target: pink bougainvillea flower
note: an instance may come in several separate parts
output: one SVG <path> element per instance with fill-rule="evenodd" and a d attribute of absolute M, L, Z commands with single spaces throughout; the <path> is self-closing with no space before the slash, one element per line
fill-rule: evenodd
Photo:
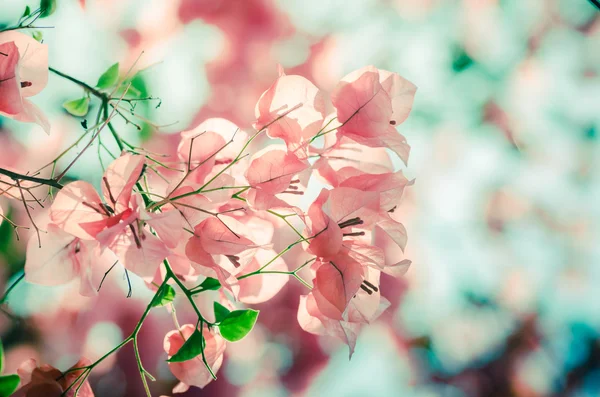
<path fill-rule="evenodd" d="M 342 246 L 343 236 L 354 236 L 353 227 L 370 228 L 377 220 L 379 209 L 379 193 L 366 191 L 345 187 L 341 187 L 330 190 L 323 189 L 318 197 L 310 206 L 305 219 L 307 226 L 308 234 L 311 238 L 307 250 L 316 256 L 326 258 L 337 254 Z"/>
<path fill-rule="evenodd" d="M 306 331 L 314 334 L 335 336 L 349 346 L 351 358 L 354 351 L 358 334 L 363 325 L 371 322 L 377 319 L 390 305 L 389 301 L 381 296 L 378 286 L 379 271 L 368 269 L 360 288 L 350 300 L 343 314 L 341 319 L 335 319 L 328 316 L 322 311 L 318 303 L 318 295 L 314 294 L 314 291 L 307 295 L 301 297 L 297 316 L 300 326 Z"/>
<path fill-rule="evenodd" d="M 173 390 L 173 393 L 182 393 L 188 390 L 190 386 L 196 386 L 202 388 L 212 381 L 212 377 L 205 365 L 201 355 L 192 359 L 181 362 L 169 362 L 169 367 L 171 371 L 180 382 Z M 219 335 L 212 332 L 206 327 L 201 330 L 205 340 L 204 353 L 207 363 L 215 374 L 220 369 L 223 359 L 223 355 L 226 345 L 225 340 Z M 164 345 L 164 349 L 170 357 L 177 353 L 186 340 L 194 333 L 196 327 L 190 323 L 182 326 L 179 330 L 172 330 L 165 336 Z"/>
<path fill-rule="evenodd" d="M 181 133 L 181 140 L 178 147 L 178 155 L 181 160 L 189 163 L 189 168 L 193 171 L 191 175 L 186 178 L 186 183 L 197 184 L 202 184 L 213 169 L 230 164 L 240 151 L 247 138 L 247 134 L 239 129 L 236 125 L 226 119 L 218 118 L 212 118 L 206 120 L 196 127 Z"/>
<path fill-rule="evenodd" d="M 280 138 L 284 140 L 289 151 L 294 153 L 299 157 L 303 158 L 307 155 L 305 149 L 310 139 L 319 131 L 325 116 L 325 104 L 324 97 L 317 87 L 305 78 L 297 75 L 286 75 L 280 66 L 280 77 L 262 95 L 256 104 L 255 113 L 257 120 L 254 127 L 259 130 L 267 126 L 267 134 L 273 138 Z"/>
<path fill-rule="evenodd" d="M 394 73 L 379 70 L 371 65 L 353 72 L 344 77 L 340 82 L 332 94 L 332 102 L 337 111 L 337 118 L 341 126 L 337 129 L 339 133 L 361 144 L 372 147 L 389 147 L 407 164 L 410 147 L 406 142 L 405 138 L 396 131 L 395 126 L 401 123 L 407 118 L 412 107 L 416 86 Z"/>
<path fill-rule="evenodd" d="M 185 246 L 185 258 L 190 262 L 190 266 L 197 274 L 213 278 L 218 279 L 222 286 L 226 288 L 236 296 L 237 296 L 239 289 L 237 285 L 239 281 L 230 272 L 220 266 L 212 255 L 205 251 L 199 240 L 190 239 Z M 182 268 L 185 265 L 184 258 L 180 258 L 174 263 Z M 173 258 L 172 256 L 169 258 L 170 262 Z"/>
<path fill-rule="evenodd" d="M 79 181 L 67 185 L 58 193 L 50 210 L 50 217 L 53 222 L 68 233 L 85 240 L 95 239 L 100 243 L 102 248 L 108 248 L 115 253 L 125 267 L 142 277 L 153 277 L 159 264 L 167 257 L 169 251 L 167 246 L 174 246 L 184 233 L 179 212 L 171 210 L 164 213 L 150 213 L 145 211 L 142 196 L 132 191 L 143 170 L 144 156 L 125 154 L 109 165 L 102 179 L 103 201 L 90 183 Z M 158 237 L 145 228 L 145 224 L 153 227 Z"/>
<path fill-rule="evenodd" d="M 250 206 L 256 210 L 266 210 L 274 208 L 289 208 L 293 206 L 285 198 L 304 194 L 303 189 L 306 185 L 306 180 L 309 175 L 303 171 L 308 170 L 310 165 L 306 160 L 301 160 L 293 154 L 274 147 L 267 147 L 255 155 L 246 172 L 246 178 L 251 188 L 246 196 Z"/>
<path fill-rule="evenodd" d="M 320 312 L 329 318 L 337 320 L 342 320 L 342 316 L 348 304 L 360 287 L 363 281 L 363 269 L 360 263 L 345 254 L 340 254 L 325 260 L 318 261 L 313 265 L 313 269 L 317 268 L 312 293 Z"/>
<path fill-rule="evenodd" d="M 257 246 L 248 236 L 248 229 L 240 222 L 231 216 L 221 215 L 217 217 L 211 217 L 203 221 L 194 228 L 194 235 L 188 241 L 185 248 L 185 253 L 198 273 L 210 277 L 216 278 L 236 296 L 238 291 L 237 280 L 234 276 L 244 270 L 247 265 L 252 261 Z"/>
<path fill-rule="evenodd" d="M 41 92 L 47 84 L 48 78 L 48 50 L 46 45 L 40 43 L 29 36 L 17 31 L 8 31 L 0 33 L 0 115 L 21 121 L 38 123 L 48 134 L 50 130 L 50 125 L 46 117 L 38 107 L 26 99 Z"/>
<path fill-rule="evenodd" d="M 17 372 L 21 380 L 21 386 L 12 397 L 62 397 L 60 396 L 73 397 L 75 394 L 75 390 L 79 386 L 81 381 L 77 379 L 81 374 L 83 370 L 70 371 L 63 375 L 61 371 L 51 366 L 46 364 L 39 367 L 33 358 L 22 363 Z M 86 379 L 79 389 L 78 397 L 94 397 L 94 394 L 88 381 Z M 70 368 L 79 368 L 92 364 L 88 359 L 81 359 Z M 78 382 L 68 390 L 67 394 L 62 394 L 73 382 Z"/>
<path fill-rule="evenodd" d="M 48 224 L 47 233 L 40 233 L 40 244 L 34 237 L 28 241 L 25 268 L 25 277 L 28 282 L 43 285 L 58 285 L 67 283 L 76 278 L 80 278 L 80 293 L 88 297 L 96 294 L 101 281 L 104 274 L 117 260 L 114 254 L 109 250 L 102 251 L 98 242 L 91 240 L 83 240 L 67 233 L 54 224 Z"/>

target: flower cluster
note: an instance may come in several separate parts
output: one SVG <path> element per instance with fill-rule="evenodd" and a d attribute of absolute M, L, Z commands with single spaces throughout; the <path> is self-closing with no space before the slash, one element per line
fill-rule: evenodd
<path fill-rule="evenodd" d="M 210 118 L 193 129 L 181 132 L 176 158 L 158 161 L 151 153 L 130 147 L 107 167 L 96 188 L 86 181 L 75 181 L 60 187 L 49 209 L 49 223 L 38 239 L 29 239 L 24 277 L 32 283 L 57 286 L 78 279 L 82 296 L 96 295 L 107 273 L 118 264 L 143 279 L 156 294 L 135 331 L 123 343 L 133 340 L 137 349 L 137 333 L 150 308 L 172 302 L 175 285 L 181 289 L 198 315 L 198 323 L 179 326 L 165 336 L 164 345 L 171 371 L 181 382 L 173 392 L 184 392 L 190 385 L 202 387 L 212 380 L 221 365 L 227 341 L 240 340 L 250 330 L 259 312 L 235 309 L 231 302 L 254 304 L 272 299 L 292 276 L 305 286 L 308 294 L 301 296 L 297 315 L 300 326 L 310 333 L 339 337 L 353 351 L 360 328 L 377 318 L 389 305 L 379 289 L 380 274 L 402 275 L 411 263 L 406 259 L 385 257 L 384 244 L 391 242 L 404 250 L 407 232 L 395 214 L 405 188 L 413 183 L 393 168 L 390 153 L 407 163 L 410 147 L 396 129 L 409 115 L 417 87 L 397 74 L 369 66 L 351 73 L 342 79 L 329 98 L 305 77 L 280 72 L 278 79 L 257 99 L 254 128 L 244 130 L 225 119 Z M 26 62 L 46 68 L 44 54 L 33 59 L 20 52 L 19 40 L 26 40 L 21 33 L 0 34 L 0 51 L 9 55 L 0 58 L 1 114 L 47 125 L 34 106 L 22 98 L 38 93 L 48 74 L 28 76 L 33 70 Z M 215 303 L 214 322 L 206 320 L 192 299 L 195 294 L 221 288 L 221 301 Z M 273 236 L 278 229 L 289 227 L 296 237 L 281 252 L 274 251 Z M 298 245 L 307 261 L 292 269 L 287 266 L 285 253 Z M 319 183 L 323 187 L 312 202 L 304 201 Z M 268 143 L 262 150 L 255 150 L 259 140 Z M 85 377 L 95 365 L 84 366 Z M 146 382 L 146 372 L 140 364 L 142 379 Z M 28 48 L 42 48 L 37 42 Z M 102 125 L 92 139 L 103 131 Z"/>

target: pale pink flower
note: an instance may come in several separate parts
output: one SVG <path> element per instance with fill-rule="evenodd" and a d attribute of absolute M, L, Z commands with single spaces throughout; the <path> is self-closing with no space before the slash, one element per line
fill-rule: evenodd
<path fill-rule="evenodd" d="M 198 355 L 197 357 L 183 362 L 169 362 L 169 367 L 171 371 L 180 382 L 173 390 L 173 393 L 182 393 L 188 390 L 190 386 L 204 387 L 213 380 L 203 361 L 202 355 Z M 220 369 L 223 359 L 223 355 L 226 345 L 225 340 L 219 335 L 212 332 L 206 327 L 203 327 L 202 332 L 205 341 L 204 354 L 207 363 L 215 374 Z M 167 353 L 169 358 L 176 354 L 184 343 L 194 332 L 196 328 L 193 324 L 187 324 L 182 326 L 179 330 L 173 330 L 166 334 L 164 341 L 164 349 Z"/>
<path fill-rule="evenodd" d="M 21 121 L 38 123 L 48 134 L 50 130 L 50 125 L 46 117 L 39 108 L 26 98 L 36 95 L 44 89 L 48 80 L 48 50 L 46 45 L 40 43 L 31 37 L 18 31 L 8 31 L 0 33 L 0 115 Z"/>
<path fill-rule="evenodd" d="M 126 268 L 142 277 L 153 277 L 158 266 L 169 254 L 168 246 L 175 246 L 183 234 L 183 230 L 179 213 L 173 210 L 162 213 L 149 213 L 144 210 L 144 203 L 141 196 L 133 191 L 133 187 L 141 175 L 144 164 L 144 156 L 126 154 L 109 165 L 102 180 L 103 201 L 90 183 L 79 181 L 68 184 L 58 193 L 50 210 L 50 219 L 68 233 L 85 240 L 96 239 L 103 248 L 108 248 L 115 253 Z M 158 237 L 151 233 L 144 225 L 152 226 Z"/>
<path fill-rule="evenodd" d="M 74 382 L 75 382 L 83 370 L 73 371 L 69 372 L 64 375 L 61 371 L 47 364 L 38 367 L 37 363 L 33 358 L 22 363 L 17 372 L 21 380 L 21 386 L 12 397 L 59 397 L 63 396 L 63 392 Z M 78 397 L 94 397 L 94 394 L 87 380 L 79 388 Z M 81 359 L 71 368 L 79 368 L 91 364 L 89 360 L 85 359 Z M 78 381 L 64 396 L 69 397 L 74 397 L 76 388 L 82 381 Z"/>
<path fill-rule="evenodd" d="M 77 278 L 80 280 L 80 294 L 87 296 L 96 294 L 103 276 L 108 269 L 118 260 L 110 250 L 102 251 L 98 242 L 93 240 L 84 240 L 67 233 L 54 224 L 48 224 L 47 233 L 40 233 L 40 244 L 36 238 L 30 238 L 27 247 L 27 253 L 25 267 L 25 277 L 28 282 L 43 285 L 59 285 L 67 283 Z"/>
<path fill-rule="evenodd" d="M 304 77 L 295 75 L 286 75 L 280 66 L 279 77 L 261 96 L 256 105 L 255 112 L 256 117 L 255 128 L 259 130 L 268 125 L 267 134 L 273 138 L 280 138 L 284 140 L 289 151 L 295 153 L 298 157 L 305 158 L 306 154 L 305 149 L 309 141 L 319 130 L 325 117 L 325 105 L 324 96 L 318 88 Z"/>
<path fill-rule="evenodd" d="M 337 118 L 341 125 L 338 129 L 339 133 L 361 144 L 372 147 L 389 147 L 407 164 L 410 148 L 405 138 L 396 131 L 395 126 L 405 121 L 412 108 L 416 87 L 407 80 L 394 73 L 380 70 L 371 65 L 353 72 L 344 77 L 337 86 L 332 95 L 332 102 L 337 111 Z"/>

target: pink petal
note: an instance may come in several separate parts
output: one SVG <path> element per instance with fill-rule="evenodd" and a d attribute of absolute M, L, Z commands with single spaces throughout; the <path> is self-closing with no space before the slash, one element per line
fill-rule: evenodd
<path fill-rule="evenodd" d="M 193 194 L 170 202 L 170 203 L 167 207 L 171 206 L 180 212 L 184 220 L 184 225 L 188 226 L 192 229 L 201 222 L 212 215 L 202 211 L 213 210 L 213 205 L 209 199 L 205 196 L 200 194 Z M 193 187 L 188 186 L 180 188 L 170 196 L 174 197 L 194 191 Z"/>
<path fill-rule="evenodd" d="M 48 134 L 50 133 L 51 127 L 50 123 L 48 119 L 41 109 L 31 102 L 29 100 L 23 99 L 23 111 L 15 116 L 15 120 L 26 122 L 30 122 L 38 124 Z"/>
<path fill-rule="evenodd" d="M 192 159 L 199 162 L 218 151 L 214 158 L 217 163 L 227 162 L 233 159 L 239 153 L 247 138 L 247 134 L 239 129 L 239 127 L 230 121 L 222 118 L 209 118 L 193 129 L 181 132 L 181 141 L 178 148 L 178 152 L 180 159 L 187 161 L 189 158 L 189 153 L 191 141 L 194 137 L 193 152 Z M 227 146 L 223 147 L 228 142 Z"/>
<path fill-rule="evenodd" d="M 288 188 L 294 176 L 309 167 L 308 162 L 300 160 L 293 154 L 280 150 L 269 147 L 256 154 L 246 173 L 246 178 L 251 186 L 272 194 L 283 192 Z"/>
<path fill-rule="evenodd" d="M 206 277 L 210 277 L 218 279 L 222 285 L 230 291 L 235 295 L 236 297 L 239 291 L 238 284 L 238 280 L 227 271 L 218 265 L 215 261 L 212 255 L 205 251 L 201 243 L 200 238 L 193 236 L 188 241 L 185 247 L 185 254 L 190 261 L 195 270 L 200 274 Z"/>
<path fill-rule="evenodd" d="M 322 335 L 328 335 L 336 337 L 348 345 L 350 350 L 349 354 L 351 358 L 355 348 L 357 338 L 361 327 L 361 323 L 352 323 L 344 321 L 333 320 L 326 317 L 319 311 L 313 293 L 300 297 L 300 301 L 297 318 L 300 325 L 305 331 L 315 334 Z"/>
<path fill-rule="evenodd" d="M 169 254 L 169 250 L 161 240 L 147 231 L 142 231 L 142 236 L 137 229 L 136 231 L 139 243 L 139 247 L 130 228 L 126 228 L 125 231 L 115 236 L 115 240 L 110 243 L 109 247 L 116 255 L 125 267 L 142 278 L 152 278 L 160 265 Z"/>
<path fill-rule="evenodd" d="M 19 51 L 20 57 L 18 68 L 19 82 L 28 82 L 32 84 L 22 88 L 21 93 L 22 97 L 28 97 L 36 95 L 42 91 L 46 86 L 48 81 L 48 46 L 39 42 L 28 35 L 17 31 L 8 31 L 0 33 L 0 43 L 14 42 Z"/>
<path fill-rule="evenodd" d="M 414 84 L 396 73 L 383 70 L 379 70 L 380 83 L 392 100 L 392 105 L 393 111 L 392 118 L 396 123 L 397 126 L 406 120 L 412 108 L 417 88 Z"/>
<path fill-rule="evenodd" d="M 141 175 L 144 166 L 145 160 L 144 156 L 129 154 L 125 154 L 112 162 L 105 171 L 102 182 L 102 191 L 105 201 L 111 205 L 117 214 L 129 208 L 129 202 L 132 195 L 133 188 Z"/>
<path fill-rule="evenodd" d="M 18 49 L 14 42 L 0 43 L 0 52 L 8 55 L 0 55 L 0 114 L 13 117 L 23 111 L 23 106 L 20 89 L 20 81 L 17 75 L 17 66 L 19 59 L 19 54 Z M 0 39 L 2 38 L 1 34 Z"/>
<path fill-rule="evenodd" d="M 258 131 L 278 118 L 278 120 L 267 127 L 267 134 L 273 138 L 280 138 L 284 140 L 289 150 L 293 152 L 300 147 L 320 130 L 325 114 L 325 106 L 324 97 L 317 87 L 303 77 L 294 75 L 281 75 L 269 89 L 263 93 L 256 105 L 255 112 L 257 119 L 255 127 Z"/>
<path fill-rule="evenodd" d="M 253 242 L 244 236 L 244 225 L 232 217 L 224 216 L 219 216 L 219 218 L 213 217 L 207 219 L 197 226 L 195 230 L 196 234 L 200 236 L 201 244 L 205 251 L 211 254 L 234 255 L 238 254 L 247 249 L 255 246 Z"/>
<path fill-rule="evenodd" d="M 27 246 L 27 253 L 25 267 L 26 281 L 36 284 L 53 286 L 64 284 L 69 282 L 79 275 L 79 268 L 78 263 L 75 259 L 75 250 L 79 239 L 74 236 L 63 231 L 55 225 L 49 223 L 47 233 L 40 233 L 41 248 L 36 237 L 29 239 Z"/>
<path fill-rule="evenodd" d="M 330 215 L 337 224 L 353 218 L 359 218 L 364 222 L 359 228 L 366 228 L 377 219 L 379 208 L 379 194 L 376 192 L 367 191 L 346 187 L 339 187 L 330 191 L 328 203 L 330 210 Z"/>
<path fill-rule="evenodd" d="M 187 361 L 181 362 L 168 363 L 170 370 L 180 381 L 186 385 L 194 386 L 202 388 L 212 381 L 212 377 L 206 368 L 201 355 Z M 226 345 L 225 340 L 219 335 L 215 334 L 204 327 L 202 331 L 205 341 L 204 355 L 207 363 L 216 374 L 220 368 L 223 360 L 223 355 Z M 173 330 L 166 334 L 164 341 L 164 349 L 170 357 L 177 353 L 186 340 L 191 336 L 195 329 L 195 325 L 187 324 L 182 326 L 179 330 Z M 176 388 L 178 392 L 182 392 L 186 388 L 178 385 Z"/>
<path fill-rule="evenodd" d="M 58 192 L 50 209 L 50 219 L 66 232 L 78 237 L 85 239 L 92 239 L 96 235 L 92 235 L 79 225 L 81 224 L 95 222 L 101 222 L 108 221 L 108 216 L 101 200 L 99 196 L 92 185 L 86 182 L 81 181 L 77 181 L 68 184 Z"/>
<path fill-rule="evenodd" d="M 359 144 L 348 138 L 341 136 L 339 140 L 331 147 L 325 151 L 313 166 L 326 181 L 334 187 L 336 187 L 343 181 L 349 177 L 365 173 L 373 174 L 390 173 L 394 168 L 391 159 L 385 148 L 381 147 L 377 147 L 373 148 Z"/>
<path fill-rule="evenodd" d="M 320 311 L 326 316 L 332 319 L 342 320 L 342 315 L 350 301 L 357 292 L 362 282 L 362 268 L 360 263 L 345 255 L 339 255 L 327 262 L 322 263 L 317 270 L 314 282 L 313 294 Z"/>
<path fill-rule="evenodd" d="M 347 178 L 339 185 L 342 187 L 349 187 L 363 191 L 371 191 L 380 193 L 380 204 L 383 210 L 389 210 L 398 205 L 404 191 L 405 187 L 411 184 L 404 176 L 400 170 L 399 172 L 373 175 L 374 174 L 361 174 Z"/>
<path fill-rule="evenodd" d="M 381 298 L 381 291 L 379 289 L 369 294 L 361 288 L 356 292 L 355 296 L 349 303 L 346 319 L 350 322 L 369 323 L 375 319 L 379 314 Z M 364 279 L 378 288 L 379 284 L 380 272 L 372 268 L 368 268 Z"/>
<path fill-rule="evenodd" d="M 343 78 L 332 95 L 332 101 L 337 110 L 337 117 L 341 125 L 338 129 L 339 133 L 361 144 L 372 147 L 388 147 L 399 155 L 402 160 L 407 163 L 410 148 L 402 135 L 398 134 L 394 126 L 396 121 L 392 119 L 394 111 L 392 107 L 392 99 L 386 89 L 389 89 L 391 94 L 397 94 L 386 79 L 386 88 L 380 82 L 379 69 L 369 66 L 351 73 Z M 404 117 L 399 108 L 399 116 Z"/>
<path fill-rule="evenodd" d="M 407 241 L 407 233 L 405 227 L 400 223 L 390 219 L 381 221 L 377 225 L 378 229 L 386 233 L 398 246 L 403 252 L 405 248 Z"/>
<path fill-rule="evenodd" d="M 341 134 L 353 139 L 357 137 L 376 137 L 386 130 L 390 125 L 391 116 L 393 111 L 390 97 L 379 81 L 379 73 L 376 68 L 369 66 L 356 71 L 349 74 L 342 79 L 331 95 L 333 104 L 337 111 L 338 122 L 344 125 L 337 129 Z"/>
<path fill-rule="evenodd" d="M 310 239 L 308 247 L 308 251 L 313 254 L 320 257 L 329 257 L 335 255 L 340 249 L 342 245 L 342 231 L 336 222 L 323 211 L 322 207 L 329 197 L 329 191 L 326 189 L 322 189 L 321 193 L 309 208 L 307 215 L 306 222 L 310 232 Z"/>
<path fill-rule="evenodd" d="M 165 243 L 167 247 L 172 248 L 176 247 L 181 239 L 183 239 L 185 231 L 183 229 L 183 220 L 180 213 L 176 210 L 168 210 L 161 213 L 148 213 L 144 210 L 140 219 L 144 221 L 154 229 L 158 235 L 159 238 Z"/>

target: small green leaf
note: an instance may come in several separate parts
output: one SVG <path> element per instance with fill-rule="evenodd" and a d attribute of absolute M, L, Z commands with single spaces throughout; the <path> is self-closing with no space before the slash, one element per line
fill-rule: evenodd
<path fill-rule="evenodd" d="M 32 34 L 33 37 L 36 41 L 41 42 L 42 42 L 43 38 L 43 35 L 41 31 L 34 31 Z"/>
<path fill-rule="evenodd" d="M 5 376 L 0 376 L 0 397 L 8 397 L 12 395 L 15 391 L 20 383 L 20 379 L 18 375 L 7 375 Z"/>
<path fill-rule="evenodd" d="M 219 325 L 221 335 L 227 340 L 233 342 L 243 339 L 252 329 L 257 319 L 259 312 L 251 309 L 244 310 L 237 310 L 230 313 L 227 318 L 223 319 Z"/>
<path fill-rule="evenodd" d="M 29 6 L 26 6 L 26 7 L 23 14 L 22 13 L 21 19 L 23 19 L 27 17 L 31 14 L 31 10 Z"/>
<path fill-rule="evenodd" d="M 218 280 L 213 278 L 208 277 L 197 287 L 202 289 L 203 290 L 218 290 L 221 286 L 220 282 Z"/>
<path fill-rule="evenodd" d="M 176 354 L 174 354 L 171 358 L 166 361 L 171 362 L 181 362 L 189 360 L 194 358 L 201 354 L 202 352 L 204 342 L 204 338 L 201 332 L 197 329 L 195 329 L 193 334 L 188 338 Z"/>
<path fill-rule="evenodd" d="M 41 11 L 40 16 L 42 18 L 47 17 L 54 13 L 56 9 L 57 3 L 56 5 L 56 0 L 41 0 L 40 3 L 40 7 Z"/>
<path fill-rule="evenodd" d="M 215 321 L 219 323 L 222 321 L 231 313 L 230 310 L 225 307 L 219 303 L 220 302 L 215 301 L 213 306 L 214 306 Z"/>
<path fill-rule="evenodd" d="M 170 303 L 175 299 L 176 293 L 173 287 L 165 283 L 161 288 L 158 293 L 157 297 L 153 300 L 152 305 L 153 307 L 164 306 Z"/>
<path fill-rule="evenodd" d="M 98 81 L 96 86 L 100 89 L 107 89 L 113 86 L 117 83 L 119 76 L 119 63 L 115 63 L 104 72 L 100 77 Z"/>
<path fill-rule="evenodd" d="M 79 117 L 83 117 L 88 113 L 90 100 L 89 97 L 82 97 L 84 98 L 68 101 L 63 104 L 63 108 L 69 113 L 74 116 Z"/>

